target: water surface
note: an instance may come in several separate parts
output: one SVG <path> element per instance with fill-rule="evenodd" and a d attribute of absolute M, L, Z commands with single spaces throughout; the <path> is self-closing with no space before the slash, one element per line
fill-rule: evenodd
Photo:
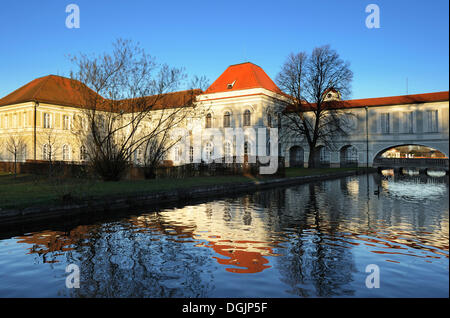
<path fill-rule="evenodd" d="M 398 176 L 375 175 L 359 176 L 264 191 L 232 198 L 221 199 L 175 208 L 155 209 L 94 222 L 81 222 L 75 225 L 48 225 L 38 231 L 10 234 L 0 233 L 0 297 L 449 297 L 449 234 L 448 177 Z M 66 289 L 66 267 L 69 263 L 80 266 L 80 289 Z M 366 266 L 376 264 L 380 271 L 380 288 L 366 288 Z"/>

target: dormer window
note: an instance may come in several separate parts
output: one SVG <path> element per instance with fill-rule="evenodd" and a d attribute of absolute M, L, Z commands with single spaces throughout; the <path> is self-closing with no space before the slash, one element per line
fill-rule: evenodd
<path fill-rule="evenodd" d="M 232 89 L 236 81 L 237 80 L 233 81 L 232 83 L 228 83 L 227 85 L 227 89 Z"/>

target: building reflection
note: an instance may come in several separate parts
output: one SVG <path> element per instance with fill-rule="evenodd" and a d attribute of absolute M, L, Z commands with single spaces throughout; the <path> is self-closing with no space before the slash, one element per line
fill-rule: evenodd
<path fill-rule="evenodd" d="M 414 176 L 390 177 L 376 174 L 369 176 L 358 176 L 260 192 L 244 196 L 132 216 L 114 221 L 79 226 L 67 231 L 48 230 L 16 237 L 18 243 L 30 245 L 27 252 L 43 263 L 79 263 L 86 288 L 75 291 L 77 296 L 170 297 L 208 297 L 217 287 L 214 280 L 218 273 L 255 274 L 274 268 L 280 273 L 280 280 L 289 287 L 289 293 L 300 296 L 313 296 L 354 295 L 351 283 L 357 268 L 353 252 L 354 248 L 365 248 L 371 253 L 383 256 L 384 261 L 397 263 L 403 261 L 398 257 L 413 257 L 430 261 L 441 258 L 448 258 L 448 202 L 443 202 L 441 197 L 448 198 L 448 179 L 429 178 L 425 184 Z"/>

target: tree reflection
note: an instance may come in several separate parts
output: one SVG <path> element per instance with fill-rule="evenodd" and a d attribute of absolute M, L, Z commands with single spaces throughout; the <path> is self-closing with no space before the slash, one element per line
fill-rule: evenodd
<path fill-rule="evenodd" d="M 208 272 L 207 254 L 198 249 L 194 254 L 191 245 L 185 244 L 174 244 L 170 236 L 163 237 L 160 233 L 172 233 L 175 229 L 163 222 L 159 214 L 154 214 L 146 222 L 145 231 L 136 231 L 122 224 L 110 225 L 106 228 L 99 227 L 96 231 L 91 231 L 89 247 L 79 252 L 76 257 L 68 258 L 69 263 L 79 264 L 81 271 L 82 283 L 83 288 L 75 291 L 75 296 L 82 297 L 207 297 L 213 287 L 209 283 L 211 276 Z M 192 237 L 192 228 L 177 228 L 173 234 L 174 236 L 178 233 L 185 237 Z M 137 220 L 133 219 L 131 224 L 136 225 Z"/>
<path fill-rule="evenodd" d="M 351 282 L 354 269 L 352 255 L 348 247 L 332 243 L 339 239 L 335 234 L 335 225 L 341 221 L 339 216 L 340 212 L 323 206 L 325 193 L 320 186 L 313 184 L 308 184 L 309 193 L 306 197 L 298 194 L 294 190 L 288 194 L 306 199 L 303 204 L 297 203 L 286 208 L 286 210 L 293 210 L 297 212 L 295 219 L 291 219 L 291 223 L 283 225 L 295 230 L 284 254 L 277 258 L 280 272 L 283 276 L 282 280 L 291 287 L 290 293 L 304 297 L 316 295 L 322 297 L 338 295 L 353 295 L 353 290 L 347 285 Z M 292 202 L 291 198 L 286 198 L 285 202 Z"/>
<path fill-rule="evenodd" d="M 140 213 L 122 218 L 73 227 L 69 229 L 47 230 L 16 237 L 17 242 L 28 245 L 27 253 L 32 255 L 38 266 L 44 264 L 52 269 L 62 268 L 61 277 L 67 264 L 78 264 L 81 271 L 81 289 L 69 291 L 76 297 L 208 297 L 225 288 L 216 282 L 239 277 L 243 290 L 249 281 L 267 280 L 267 274 L 275 273 L 275 284 L 283 283 L 283 292 L 302 297 L 352 296 L 358 293 L 358 284 L 365 286 L 363 281 L 353 282 L 361 270 L 362 255 L 377 256 L 379 261 L 400 262 L 411 256 L 416 260 L 448 259 L 448 186 L 437 182 L 422 184 L 419 180 L 410 186 L 422 195 L 428 193 L 426 198 L 408 197 L 396 195 L 396 186 L 406 186 L 403 179 L 386 179 L 379 175 L 354 177 L 257 192 L 253 194 L 149 213 Z M 445 186 L 443 194 L 436 194 L 440 199 L 430 199 L 430 192 Z M 62 280 L 60 294 L 67 293 Z M 355 248 L 366 254 L 353 253 Z M 373 193 L 379 186 L 380 194 Z M 233 293 L 240 287 L 232 286 Z M 414 185 L 422 187 L 419 192 Z"/>

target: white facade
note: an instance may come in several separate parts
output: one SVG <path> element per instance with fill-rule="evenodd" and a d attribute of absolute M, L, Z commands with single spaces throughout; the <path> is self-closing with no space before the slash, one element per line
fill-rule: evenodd
<path fill-rule="evenodd" d="M 354 126 L 348 135 L 337 138 L 333 149 L 323 149 L 321 157 L 333 167 L 343 166 L 343 161 L 356 163 L 360 166 L 371 166 L 375 157 L 390 148 L 402 145 L 419 145 L 433 148 L 449 156 L 449 101 L 440 102 L 433 102 L 361 107 L 349 108 L 344 111 L 354 114 L 356 119 Z M 210 128 L 225 130 L 224 124 L 229 120 L 224 118 L 229 114 L 231 128 L 266 128 L 270 126 L 268 120 L 272 121 L 271 127 L 278 127 L 277 118 L 270 111 L 280 106 L 279 99 L 283 97 L 262 88 L 235 92 L 200 95 L 198 99 L 199 104 L 209 108 L 206 112 L 211 114 L 211 127 L 206 128 L 206 118 L 201 124 L 201 129 L 197 131 L 197 136 L 204 140 L 201 136 L 205 135 Z M 302 138 L 292 138 L 288 140 L 280 139 L 280 153 L 285 159 L 286 167 L 291 164 L 292 155 L 298 156 L 297 160 L 307 166 L 309 151 L 307 142 Z M 244 126 L 244 111 L 251 111 L 251 126 Z M 251 145 L 256 147 L 258 142 L 254 139 L 249 138 Z M 175 164 L 183 164 L 183 160 L 177 160 Z M 223 149 L 228 148 L 224 143 Z M 205 147 L 206 143 L 201 144 Z M 296 149 L 300 151 L 291 151 Z"/>
<path fill-rule="evenodd" d="M 197 96 L 195 107 L 186 110 L 192 114 L 180 126 L 186 134 L 188 141 L 184 140 L 172 148 L 165 159 L 172 161 L 175 166 L 193 162 L 196 158 L 211 159 L 246 155 L 253 158 L 257 155 L 259 149 L 266 149 L 266 155 L 273 145 L 269 144 L 269 129 L 274 128 L 281 129 L 280 136 L 285 126 L 280 113 L 283 107 L 281 102 L 285 97 L 262 69 L 251 63 L 245 63 L 238 65 L 230 66 L 206 92 Z M 354 126 L 347 136 L 338 136 L 333 149 L 321 148 L 320 158 L 331 166 L 340 166 L 349 162 L 362 166 L 371 166 L 375 158 L 381 153 L 390 148 L 401 145 L 420 145 L 433 148 L 449 156 L 449 109 L 448 92 L 441 92 L 438 101 L 418 102 L 415 95 L 362 100 L 358 100 L 354 107 L 346 107 L 344 111 L 355 115 Z M 70 129 L 74 124 L 76 117 L 82 113 L 81 108 L 49 104 L 42 101 L 37 108 L 35 101 L 4 105 L 0 109 L 0 160 L 11 161 L 11 154 L 4 149 L 9 136 L 21 135 L 26 145 L 20 160 L 30 159 L 45 160 L 48 153 L 43 149 L 48 140 L 45 133 L 51 131 L 57 145 L 56 160 L 73 161 L 83 161 L 85 157 L 85 146 L 79 142 Z M 308 143 L 300 136 L 288 139 L 280 138 L 277 153 L 284 157 L 286 166 L 294 165 L 307 166 L 309 152 Z M 214 131 L 219 131 L 225 138 L 228 132 L 241 129 L 243 133 L 243 141 L 235 138 L 218 140 L 214 138 Z M 142 153 L 137 150 L 132 160 L 137 164 L 141 162 Z M 257 138 L 258 129 L 266 132 L 266 139 Z M 330 90 L 325 98 L 339 97 Z M 152 123 L 143 120 L 143 130 Z M 383 104 L 381 100 L 391 99 L 391 103 Z M 396 104 L 392 100 L 401 101 Z"/>

